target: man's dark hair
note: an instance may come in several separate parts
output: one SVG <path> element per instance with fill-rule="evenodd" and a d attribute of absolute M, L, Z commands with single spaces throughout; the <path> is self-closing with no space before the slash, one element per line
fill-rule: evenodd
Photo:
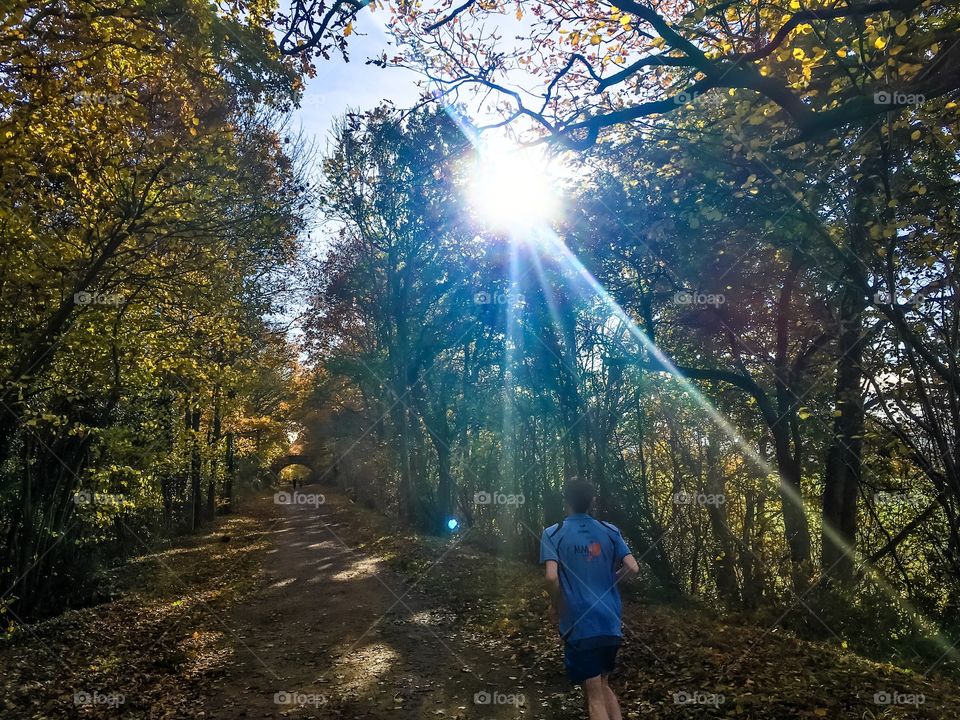
<path fill-rule="evenodd" d="M 582 514 L 588 512 L 592 504 L 595 494 L 595 488 L 590 482 L 574 477 L 566 482 L 564 489 L 564 499 L 574 513 Z"/>

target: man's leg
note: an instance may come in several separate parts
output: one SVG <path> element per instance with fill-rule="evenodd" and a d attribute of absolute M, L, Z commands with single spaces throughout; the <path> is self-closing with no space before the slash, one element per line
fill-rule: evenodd
<path fill-rule="evenodd" d="M 607 711 L 607 693 L 610 689 L 605 687 L 605 682 L 601 676 L 595 676 L 584 681 L 582 684 L 586 697 L 586 702 L 590 720 L 612 720 Z"/>
<path fill-rule="evenodd" d="M 622 720 L 622 717 L 618 700 L 612 689 L 608 683 L 608 675 L 605 674 L 601 676 L 602 687 L 604 692 L 605 707 L 609 720 Z"/>

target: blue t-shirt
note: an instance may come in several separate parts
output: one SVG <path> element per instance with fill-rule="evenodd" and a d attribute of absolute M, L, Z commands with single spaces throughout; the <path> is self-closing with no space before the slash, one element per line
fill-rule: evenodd
<path fill-rule="evenodd" d="M 615 577 L 623 559 L 630 552 L 619 530 L 611 524 L 596 520 L 587 514 L 572 514 L 561 523 L 545 528 L 541 538 L 540 562 L 557 561 L 563 602 L 560 612 L 560 633 L 565 641 L 570 642 L 601 636 L 621 636 L 621 601 Z"/>

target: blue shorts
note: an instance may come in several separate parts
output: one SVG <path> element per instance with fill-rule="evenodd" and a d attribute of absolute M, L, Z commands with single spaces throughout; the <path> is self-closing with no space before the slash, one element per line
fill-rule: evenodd
<path fill-rule="evenodd" d="M 564 662 L 567 676 L 569 681 L 574 684 L 581 684 L 587 679 L 612 672 L 615 668 L 621 638 L 614 636 L 603 636 L 566 642 L 564 648 Z"/>

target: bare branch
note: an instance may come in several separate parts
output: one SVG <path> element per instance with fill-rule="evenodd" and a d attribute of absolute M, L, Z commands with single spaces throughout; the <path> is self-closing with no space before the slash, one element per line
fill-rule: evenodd
<path fill-rule="evenodd" d="M 425 27 L 424 31 L 429 33 L 450 22 L 475 4 L 475 0 L 467 0 L 463 4 L 459 6 L 452 11 L 445 17 L 430 25 Z"/>

